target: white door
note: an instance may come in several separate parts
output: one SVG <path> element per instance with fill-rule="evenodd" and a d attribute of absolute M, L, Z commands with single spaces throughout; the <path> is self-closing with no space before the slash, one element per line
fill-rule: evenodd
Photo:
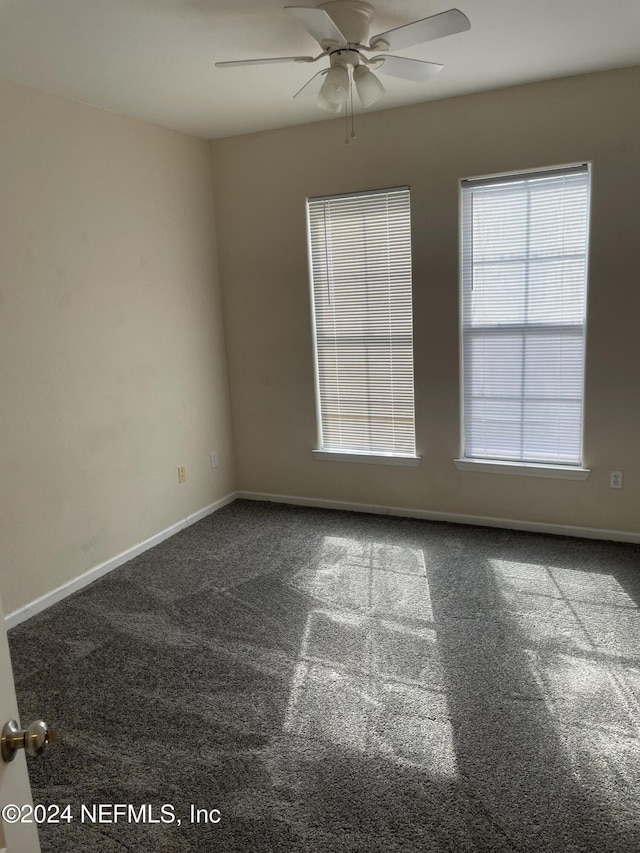
<path fill-rule="evenodd" d="M 0 760 L 0 809 L 8 805 L 31 806 L 32 800 L 24 751 L 20 750 L 9 764 Z M 12 670 L 1 602 L 0 600 L 0 730 L 4 725 L 5 721 L 13 719 L 19 721 Z M 40 853 L 37 829 L 35 823 L 12 823 L 0 816 L 0 853 Z M 14 820 L 10 808 L 6 816 L 10 820 Z M 23 814 L 28 810 L 23 809 Z"/>

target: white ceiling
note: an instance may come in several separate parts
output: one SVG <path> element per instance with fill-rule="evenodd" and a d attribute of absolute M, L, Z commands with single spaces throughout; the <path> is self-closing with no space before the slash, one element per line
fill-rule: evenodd
<path fill-rule="evenodd" d="M 321 65 L 294 64 L 215 69 L 214 61 L 318 53 L 317 45 L 291 15 L 283 11 L 283 5 L 318 5 L 312 0 L 0 0 L 0 77 L 89 104 L 210 139 L 331 118 L 317 108 L 313 99 L 293 101 L 292 97 Z M 441 12 L 455 4 L 471 21 L 471 31 L 396 52 L 408 57 L 444 63 L 445 69 L 424 85 L 383 77 L 387 94 L 374 108 L 381 109 L 526 82 L 640 64 L 640 0 L 372 0 L 375 10 L 372 34 Z"/>

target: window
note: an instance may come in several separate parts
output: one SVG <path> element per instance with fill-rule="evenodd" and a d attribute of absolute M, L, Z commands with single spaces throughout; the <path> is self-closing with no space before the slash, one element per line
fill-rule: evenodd
<path fill-rule="evenodd" d="M 308 213 L 320 449 L 331 454 L 353 454 L 358 461 L 385 461 L 416 465 L 414 410 L 410 213 L 409 188 L 387 190 L 308 200 Z"/>
<path fill-rule="evenodd" d="M 589 167 L 585 165 L 548 171 L 462 182 L 462 347 L 464 460 L 492 460 L 560 466 L 581 466 L 589 200 Z"/>

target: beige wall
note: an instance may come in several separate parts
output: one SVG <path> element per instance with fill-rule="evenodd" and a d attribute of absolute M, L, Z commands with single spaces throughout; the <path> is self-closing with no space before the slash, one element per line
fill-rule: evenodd
<path fill-rule="evenodd" d="M 640 69 L 630 69 L 521 87 L 357 117 L 357 143 L 345 147 L 343 122 L 328 122 L 219 141 L 213 144 L 216 204 L 240 489 L 258 492 L 640 532 L 640 262 L 640 110 Z M 587 483 L 457 471 L 451 460 L 459 453 L 458 316 L 458 178 L 574 162 L 593 161 L 592 231 L 584 462 L 593 469 Z M 316 437 L 305 223 L 305 197 L 405 184 L 411 187 L 414 251 L 415 359 L 418 452 L 424 457 L 418 469 L 315 461 L 311 453 Z M 626 482 L 620 492 L 608 488 L 608 470 L 623 469 Z"/>
<path fill-rule="evenodd" d="M 0 588 L 6 614 L 233 491 L 235 478 L 213 215 L 210 150 L 208 143 L 2 82 L 0 91 L 0 536 L 2 542 Z M 210 470 L 209 451 L 218 450 L 220 467 Z M 176 467 L 186 465 L 187 483 L 178 485 Z"/>

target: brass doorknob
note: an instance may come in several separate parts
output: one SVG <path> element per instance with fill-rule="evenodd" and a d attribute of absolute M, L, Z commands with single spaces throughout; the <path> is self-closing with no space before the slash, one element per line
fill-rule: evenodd
<path fill-rule="evenodd" d="M 18 749 L 24 749 L 28 755 L 35 757 L 42 754 L 47 744 L 57 744 L 62 742 L 61 731 L 50 728 L 43 720 L 36 720 L 25 729 L 20 729 L 18 723 L 14 720 L 8 720 L 3 727 L 1 737 L 1 758 L 6 763 L 12 761 Z"/>

